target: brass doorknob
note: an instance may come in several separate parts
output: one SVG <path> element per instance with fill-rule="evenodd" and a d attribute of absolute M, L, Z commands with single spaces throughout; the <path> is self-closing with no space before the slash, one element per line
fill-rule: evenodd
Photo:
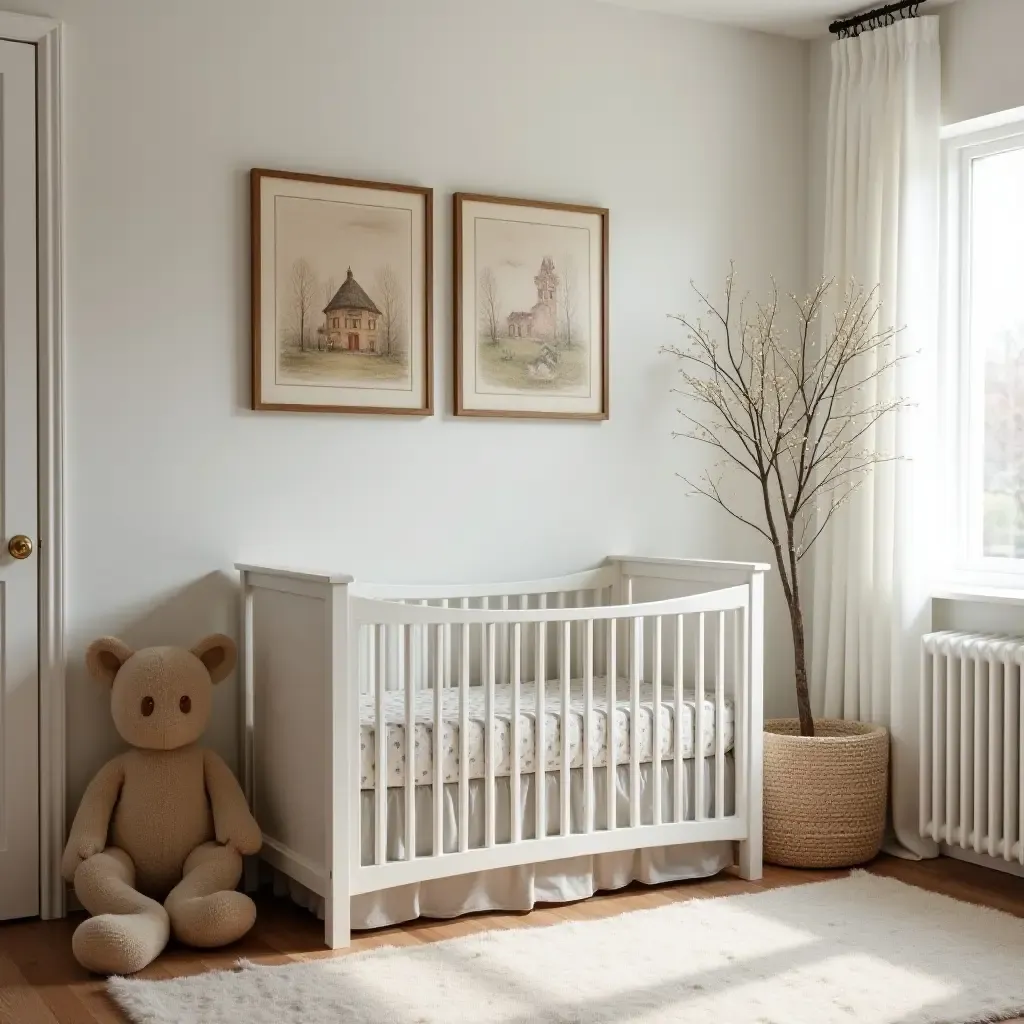
<path fill-rule="evenodd" d="M 16 535 L 10 539 L 8 546 L 8 551 L 13 558 L 21 560 L 26 559 L 31 555 L 34 549 L 32 540 L 27 535 Z"/>

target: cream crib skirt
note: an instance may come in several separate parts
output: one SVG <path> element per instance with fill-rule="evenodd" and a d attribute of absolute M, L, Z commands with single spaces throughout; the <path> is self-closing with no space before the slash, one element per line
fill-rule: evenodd
<path fill-rule="evenodd" d="M 491 870 L 391 888 L 352 898 L 352 928 L 357 930 L 390 926 L 422 917 L 449 918 L 480 911 L 527 911 L 537 903 L 574 901 L 636 882 L 651 884 L 712 876 L 734 862 L 733 843 L 725 841 L 631 850 Z M 387 790 L 388 858 L 404 857 L 404 788 Z M 432 788 L 417 787 L 416 826 L 417 855 L 432 855 Z M 276 891 L 323 917 L 323 898 L 264 864 Z M 484 780 L 470 782 L 470 848 L 484 845 Z M 444 844 L 446 851 L 458 849 L 458 786 L 445 785 Z M 506 842 L 510 835 L 510 779 L 495 779 L 497 842 Z M 362 863 L 373 863 L 374 825 L 373 791 L 362 791 Z M 546 774 L 546 794 L 549 834 L 558 834 L 561 789 L 558 773 Z M 524 839 L 534 837 L 534 775 L 521 777 L 521 802 Z M 616 769 L 617 822 L 628 825 L 630 781 L 628 764 Z M 641 823 L 653 823 L 652 764 L 641 765 Z M 661 763 L 663 820 L 670 819 L 674 805 L 674 767 L 671 761 Z M 577 830 L 584 814 L 581 770 L 571 771 L 570 795 L 572 827 Z M 694 760 L 683 761 L 685 818 L 694 817 Z M 595 770 L 595 827 L 605 828 L 605 771 Z M 714 814 L 714 761 L 704 761 L 705 814 Z M 732 756 L 726 758 L 725 813 L 733 814 L 734 768 Z"/>

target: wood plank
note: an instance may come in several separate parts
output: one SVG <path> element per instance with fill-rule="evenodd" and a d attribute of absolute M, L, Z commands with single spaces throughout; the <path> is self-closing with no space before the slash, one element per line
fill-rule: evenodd
<path fill-rule="evenodd" d="M 95 978 L 75 961 L 71 949 L 71 936 L 78 923 L 78 919 L 50 922 L 36 921 L 20 926 L 19 941 L 7 948 L 6 953 L 27 981 L 39 994 L 55 1017 L 63 1024 L 94 1024 L 96 1018 L 84 1004 L 77 990 L 78 985 L 95 983 Z"/>
<path fill-rule="evenodd" d="M 52 1013 L 36 989 L 29 984 L 15 964 L 6 955 L 0 954 L 0 1023 L 5 1024 L 60 1024 L 57 1017 Z"/>

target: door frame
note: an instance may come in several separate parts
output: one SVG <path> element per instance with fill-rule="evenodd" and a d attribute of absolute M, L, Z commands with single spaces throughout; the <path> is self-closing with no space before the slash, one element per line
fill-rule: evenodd
<path fill-rule="evenodd" d="M 62 114 L 62 24 L 54 19 L 0 11 L 0 38 L 35 45 L 36 51 L 38 293 L 38 440 L 39 706 L 40 916 L 46 920 L 66 915 L 65 887 L 60 868 L 65 832 L 65 756 L 64 429 L 64 292 Z"/>

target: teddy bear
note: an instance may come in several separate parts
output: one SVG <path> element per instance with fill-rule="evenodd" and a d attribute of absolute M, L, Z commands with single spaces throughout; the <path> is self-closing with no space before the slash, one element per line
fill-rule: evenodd
<path fill-rule="evenodd" d="M 236 646 L 229 637 L 217 634 L 206 637 L 190 650 L 166 646 L 133 650 L 116 638 L 99 638 L 88 647 L 86 660 L 90 675 L 111 688 L 111 713 L 117 730 L 131 748 L 106 763 L 88 784 L 72 826 L 62 862 L 62 872 L 91 916 L 75 930 L 72 941 L 74 956 L 86 968 L 100 974 L 131 974 L 143 968 L 160 954 L 171 935 L 191 946 L 218 947 L 239 939 L 255 924 L 256 908 L 249 896 L 235 890 L 243 869 L 242 856 L 258 852 L 263 838 L 234 774 L 216 753 L 197 745 L 210 716 L 213 686 L 231 673 L 236 661 Z"/>

